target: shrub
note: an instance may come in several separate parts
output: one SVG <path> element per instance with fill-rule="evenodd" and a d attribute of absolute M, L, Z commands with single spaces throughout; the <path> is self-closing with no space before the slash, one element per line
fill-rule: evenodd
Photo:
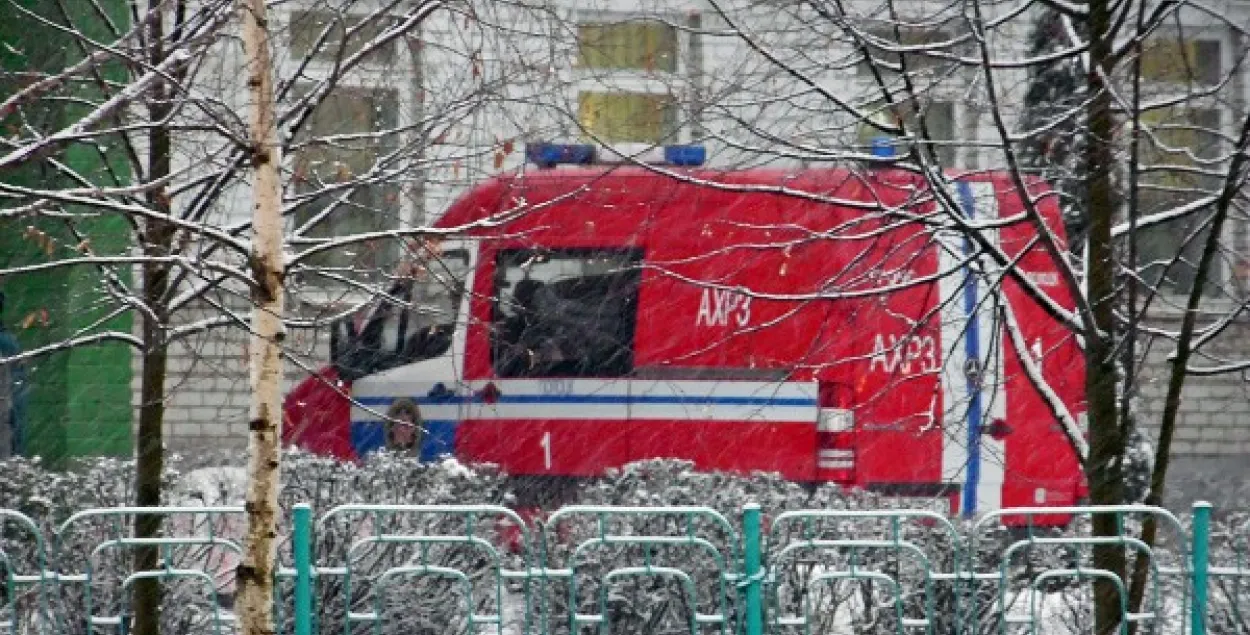
<path fill-rule="evenodd" d="M 475 632 L 532 632 L 570 633 L 579 614 L 583 632 L 601 617 L 614 633 L 688 633 L 693 619 L 701 632 L 735 631 L 742 622 L 742 508 L 751 501 L 764 510 L 764 551 L 771 564 L 765 595 L 773 632 L 910 632 L 928 616 L 936 633 L 999 633 L 1004 615 L 1024 618 L 1036 602 L 1046 632 L 1089 632 L 1089 582 L 1060 577 L 1035 585 L 1046 571 L 1089 567 L 1088 549 L 1074 548 L 1071 537 L 1089 534 L 1088 520 L 1047 532 L 984 528 L 974 537 L 971 523 L 862 514 L 795 514 L 801 510 L 879 511 L 897 504 L 890 499 L 831 486 L 805 487 L 769 474 L 739 475 L 697 472 L 686 461 L 642 461 L 593 480 L 578 482 L 509 478 L 487 467 L 469 467 L 450 459 L 425 465 L 383 452 L 355 465 L 290 451 L 284 461 L 279 559 L 286 571 L 279 581 L 281 630 L 292 631 L 291 512 L 294 503 L 311 503 L 318 519 L 313 539 L 319 572 L 315 588 L 319 633 L 372 633 L 374 613 L 384 633 L 428 635 Z M 131 498 L 133 463 L 114 459 L 90 460 L 65 473 L 45 470 L 38 460 L 12 459 L 0 466 L 0 507 L 28 515 L 48 542 L 42 554 L 30 531 L 11 519 L 0 525 L 0 562 L 7 575 L 37 575 L 42 557 L 61 575 L 91 573 L 90 584 L 69 577 L 40 596 L 37 585 L 18 584 L 0 600 L 0 620 L 22 632 L 109 632 L 128 611 L 124 582 L 133 570 L 130 550 L 114 541 L 130 536 L 131 515 L 70 516 L 84 509 L 124 506 Z M 173 514 L 160 528 L 164 536 L 200 536 L 202 542 L 167 549 L 171 569 L 204 571 L 206 576 L 165 581 L 164 633 L 212 633 L 216 615 L 230 619 L 242 515 L 198 513 Z M 166 476 L 167 503 L 197 508 L 242 505 L 244 469 L 231 457 L 171 458 Z M 1158 562 L 1166 572 L 1151 578 L 1160 630 L 1179 630 L 1185 618 L 1186 583 L 1165 570 L 1181 568 L 1187 529 L 1161 537 Z M 1239 576 L 1216 576 L 1211 587 L 1210 633 L 1245 633 L 1247 586 Z M 1223 518 L 1212 535 L 1212 564 L 1223 568 L 1247 567 L 1246 517 Z M 517 506 L 544 505 L 523 541 L 508 521 L 512 516 L 469 506 Z M 366 505 L 459 505 L 459 513 L 392 512 Z M 714 513 L 659 513 L 655 508 L 697 507 Z M 980 574 L 976 581 L 952 575 L 970 568 Z M 583 507 L 552 516 L 554 508 L 572 503 Z M 1129 517 L 1126 530 L 1134 533 L 1140 519 Z"/>

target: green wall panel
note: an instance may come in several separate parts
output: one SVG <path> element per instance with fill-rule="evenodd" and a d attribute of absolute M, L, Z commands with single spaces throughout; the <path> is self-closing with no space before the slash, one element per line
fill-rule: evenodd
<path fill-rule="evenodd" d="M 55 466 L 73 457 L 89 455 L 128 455 L 132 447 L 131 350 L 125 343 L 106 343 L 57 352 L 27 362 L 30 380 L 24 436 L 26 454 L 41 456 Z M 99 324 L 117 306 L 106 291 L 97 268 L 80 266 L 6 276 L 0 283 L 7 300 L 3 320 L 27 350 L 102 329 L 130 332 L 133 324 L 127 313 Z M 0 66 L 6 71 L 0 79 L 0 95 L 9 95 L 22 83 L 42 72 L 53 72 L 80 58 L 83 50 L 60 30 L 39 22 L 24 11 L 64 25 L 66 21 L 56 2 L 47 0 L 22 0 L 0 4 Z M 0 267 L 45 263 L 72 256 L 79 241 L 63 220 L 43 217 L 0 221 Z M 114 140 L 100 139 L 98 145 L 80 145 L 64 149 L 58 158 L 92 182 L 108 185 L 124 182 L 129 169 Z M 74 229 L 88 239 L 96 254 L 124 254 L 130 243 L 130 226 L 123 217 L 70 208 L 63 210 L 76 214 Z M 88 106 L 60 100 L 24 106 L 20 114 L 20 122 L 48 130 L 61 128 L 87 112 Z M 75 28 L 102 42 L 111 39 L 109 26 L 94 13 L 91 2 L 60 3 Z M 44 188 L 66 183 L 61 178 L 38 167 L 0 171 L 0 180 L 10 184 Z M 105 8 L 117 28 L 126 29 L 127 15 L 125 0 L 105 0 L 97 4 Z M 55 96 L 95 98 L 94 87 L 82 83 Z M 102 77 L 116 81 L 125 79 L 124 68 L 102 68 Z M 6 131 L 19 122 L 19 114 L 11 114 L 0 122 Z M 116 273 L 129 285 L 129 271 L 120 268 Z"/>

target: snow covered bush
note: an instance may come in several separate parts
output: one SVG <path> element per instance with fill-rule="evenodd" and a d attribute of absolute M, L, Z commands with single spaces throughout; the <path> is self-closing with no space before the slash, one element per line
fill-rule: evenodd
<path fill-rule="evenodd" d="M 0 465 L 0 508 L 19 512 L 32 519 L 43 542 L 36 541 L 32 532 L 14 518 L 9 516 L 0 528 L 0 576 L 37 576 L 47 563 L 62 575 L 83 576 L 90 570 L 92 583 L 70 580 L 54 586 L 10 583 L 0 601 L 0 622 L 10 626 L 17 622 L 30 632 L 86 633 L 90 616 L 101 620 L 125 614 L 124 595 L 120 592 L 125 573 L 130 570 L 130 552 L 115 541 L 129 535 L 133 516 L 119 515 L 78 519 L 66 524 L 77 513 L 87 509 L 125 506 L 132 498 L 134 462 L 109 458 L 93 459 L 65 472 L 45 470 L 38 459 L 12 458 Z M 177 598 L 183 610 L 168 612 L 162 627 L 172 632 L 204 632 L 212 600 L 203 587 L 192 593 L 185 579 L 168 584 L 171 598 Z M 171 553 L 171 563 L 191 557 L 206 560 L 207 554 Z M 173 487 L 177 472 L 170 470 L 165 473 L 166 486 Z"/>
<path fill-rule="evenodd" d="M 893 519 L 887 515 L 795 516 L 782 514 L 802 510 L 861 512 L 898 507 L 891 499 L 831 486 L 807 488 L 769 474 L 742 476 L 696 472 L 688 462 L 648 461 L 626 467 L 581 490 L 578 504 L 612 506 L 707 506 L 729 521 L 731 533 L 714 520 L 680 515 L 642 514 L 616 517 L 606 524 L 612 533 L 624 536 L 696 537 L 717 548 L 715 554 L 692 542 L 641 546 L 621 539 L 573 554 L 579 544 L 601 533 L 599 518 L 590 513 L 568 523 L 575 527 L 546 533 L 562 540 L 549 542 L 549 567 L 562 568 L 577 563 L 576 595 L 560 580 L 551 600 L 557 614 L 568 615 L 571 603 L 578 614 L 599 614 L 600 597 L 604 597 L 612 633 L 688 632 L 692 615 L 715 615 L 724 611 L 737 624 L 743 618 L 741 579 L 720 579 L 718 557 L 728 562 L 741 561 L 742 505 L 753 501 L 764 510 L 764 548 L 771 567 L 765 596 L 773 632 L 896 632 L 904 620 L 935 616 L 935 632 L 953 632 L 956 607 L 952 581 L 933 583 L 925 571 L 941 574 L 954 572 L 958 536 L 920 519 Z M 649 565 L 689 571 L 695 587 L 692 595 L 676 577 L 637 575 L 606 581 L 609 570 Z M 883 573 L 900 582 L 897 589 L 875 574 Z M 552 630 L 566 633 L 567 621 Z M 854 569 L 861 577 L 844 577 Z"/>
<path fill-rule="evenodd" d="M 974 537 L 971 523 L 870 513 L 898 506 L 890 499 L 830 486 L 806 487 L 766 474 L 745 476 L 697 472 L 681 461 L 646 461 L 582 482 L 509 478 L 488 468 L 470 468 L 451 460 L 422 465 L 385 452 L 350 465 L 293 451 L 284 462 L 279 557 L 287 573 L 279 582 L 281 632 L 292 632 L 291 509 L 297 503 L 310 503 L 315 512 L 316 616 L 319 633 L 429 634 L 505 632 L 564 633 L 594 631 L 602 619 L 612 633 L 650 634 L 716 631 L 736 632 L 743 620 L 742 515 L 746 502 L 763 508 L 763 547 L 768 570 L 765 598 L 770 632 L 916 632 L 927 617 L 934 633 L 999 633 L 1008 614 L 1007 633 L 1023 632 L 1034 609 L 1046 633 L 1086 633 L 1090 627 L 1089 581 L 1042 574 L 1089 566 L 1088 548 L 1076 548 L 1073 537 L 1090 535 L 1087 518 L 1062 531 L 984 528 Z M 129 536 L 133 515 L 81 516 L 58 532 L 70 515 L 87 508 L 124 506 L 130 499 L 132 463 L 101 458 L 64 473 L 46 470 L 37 461 L 15 459 L 0 465 L 0 507 L 29 515 L 47 539 L 46 555 L 60 574 L 91 573 L 91 585 L 72 579 L 50 589 L 44 614 L 36 586 L 19 584 L 0 598 L 1 634 L 17 616 L 21 632 L 113 632 L 129 610 L 122 584 L 132 570 L 130 548 L 99 545 Z M 164 633 L 210 633 L 219 614 L 229 623 L 236 558 L 232 545 L 242 534 L 241 515 L 199 513 L 175 515 L 164 523 L 162 536 L 213 536 L 215 540 L 168 549 L 169 567 L 205 574 L 165 583 Z M 199 508 L 242 504 L 242 470 L 233 457 L 189 460 L 173 457 L 167 475 L 167 503 Z M 1163 533 L 1158 547 L 1163 574 L 1151 575 L 1147 608 L 1158 613 L 1156 632 L 1180 632 L 1188 600 L 1184 579 L 1165 570 L 1181 568 L 1188 527 Z M 1246 633 L 1250 578 L 1222 574 L 1212 579 L 1209 633 Z M 1212 535 L 1212 564 L 1224 573 L 1247 572 L 1247 517 L 1222 518 Z M 11 520 L 0 526 L 3 576 L 37 574 L 40 555 L 29 532 Z M 524 534 L 513 525 L 511 513 L 492 510 L 543 506 Z M 711 513 L 656 512 L 660 508 L 708 507 Z M 456 513 L 431 513 L 421 505 L 460 505 Z M 1127 517 L 1125 535 L 1137 535 L 1140 518 Z M 952 574 L 970 570 L 980 574 L 975 582 Z"/>
<path fill-rule="evenodd" d="M 330 513 L 337 506 L 500 505 L 507 504 L 506 480 L 498 473 L 484 469 L 469 469 L 451 459 L 422 466 L 403 456 L 379 453 L 360 466 L 303 455 L 294 455 L 283 475 L 282 505 L 288 522 L 294 503 L 309 502 L 320 519 L 314 531 L 314 552 L 323 571 L 317 581 L 315 592 L 321 633 L 373 632 L 373 618 L 381 622 L 388 633 L 423 634 L 466 632 L 469 615 L 499 612 L 500 594 L 498 572 L 515 566 L 513 560 L 497 561 L 491 556 L 507 554 L 497 517 L 490 514 L 444 514 L 382 511 L 375 508 L 349 508 Z M 281 584 L 283 606 L 292 606 L 293 583 Z M 280 547 L 282 565 L 293 566 L 289 540 Z M 346 632 L 344 621 L 348 615 L 374 616 L 358 621 Z M 284 614 L 284 631 L 293 628 L 289 611 Z M 283 536 L 290 536 L 289 527 L 282 527 Z"/>
<path fill-rule="evenodd" d="M 0 596 L 0 624 L 12 624 L 15 609 L 23 625 L 38 624 L 61 633 L 87 633 L 89 618 L 96 618 L 98 632 L 109 618 L 125 618 L 128 598 L 121 588 L 132 571 L 131 550 L 117 544 L 97 550 L 97 546 L 129 536 L 133 514 L 81 517 L 57 532 L 72 514 L 89 508 L 122 507 L 131 501 L 133 462 L 100 458 L 68 472 L 47 471 L 34 460 L 15 459 L 0 466 L 0 508 L 19 511 L 33 519 L 47 541 L 47 558 L 58 573 L 81 575 L 91 570 L 91 584 L 72 582 L 60 583 L 48 599 L 52 610 L 43 616 L 37 586 L 20 584 L 14 597 Z M 468 470 L 451 460 L 426 466 L 383 453 L 358 466 L 291 452 L 284 466 L 284 487 L 281 495 L 285 521 L 280 556 L 284 567 L 292 566 L 289 538 L 290 507 L 297 502 L 309 502 L 320 513 L 345 504 L 435 505 L 472 502 L 503 504 L 502 478 L 488 470 Z M 233 572 L 243 531 L 242 514 L 188 513 L 168 516 L 161 530 L 164 537 L 215 536 L 216 542 L 169 548 L 167 555 L 171 569 L 204 571 L 207 576 L 166 581 L 162 633 L 212 633 L 215 616 L 223 616 L 229 624 L 234 589 Z M 317 588 L 323 633 L 341 629 L 348 606 L 353 613 L 369 611 L 377 578 L 388 567 L 419 559 L 412 554 L 422 548 L 411 544 L 377 544 L 352 551 L 350 590 L 344 575 L 322 575 Z M 446 519 L 354 514 L 334 518 L 316 531 L 316 547 L 321 566 L 346 567 L 350 544 L 372 535 L 465 532 Z M 206 463 L 172 456 L 166 479 L 166 504 L 196 507 L 239 506 L 243 501 L 242 467 L 228 463 L 181 472 L 181 467 Z M 409 578 L 392 585 L 385 600 L 403 608 L 392 622 L 406 632 L 432 632 L 453 622 L 454 603 L 448 600 L 459 589 L 431 578 Z M 11 520 L 0 528 L 0 576 L 36 574 L 41 560 L 33 536 Z M 446 545 L 427 548 L 423 554 L 431 565 L 472 569 L 480 564 L 464 545 Z M 284 580 L 280 607 L 290 607 L 292 584 Z M 291 629 L 290 611 L 281 612 L 285 628 Z M 495 533 L 493 525 L 474 530 Z"/>
<path fill-rule="evenodd" d="M 1215 525 L 1212 532 L 1212 565 L 1217 568 L 1217 574 L 1211 577 L 1209 622 L 1208 633 L 1250 633 L 1250 513 L 1241 512 L 1231 515 Z"/>

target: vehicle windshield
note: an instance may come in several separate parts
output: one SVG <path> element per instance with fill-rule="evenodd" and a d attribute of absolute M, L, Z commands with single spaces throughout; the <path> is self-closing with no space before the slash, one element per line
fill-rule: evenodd
<path fill-rule="evenodd" d="M 403 365 L 440 356 L 449 350 L 456 325 L 456 318 L 470 264 L 469 252 L 461 249 L 442 250 L 426 246 L 413 258 L 406 260 L 398 269 L 396 279 L 385 295 L 357 314 L 337 321 L 332 327 L 331 347 L 333 363 L 342 377 L 349 380 Z"/>

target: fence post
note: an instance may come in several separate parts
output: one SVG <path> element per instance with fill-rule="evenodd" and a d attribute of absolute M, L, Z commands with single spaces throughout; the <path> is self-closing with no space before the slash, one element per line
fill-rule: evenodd
<path fill-rule="evenodd" d="M 1204 501 L 1198 501 L 1193 504 L 1192 549 L 1192 561 L 1191 565 L 1193 592 L 1193 600 L 1191 610 L 1191 635 L 1206 635 L 1206 618 L 1208 594 L 1210 517 L 1212 509 L 1211 503 Z"/>
<path fill-rule="evenodd" d="M 755 503 L 748 503 L 743 507 L 744 523 L 744 561 L 746 589 L 746 635 L 763 635 L 763 609 L 761 559 L 761 507 Z"/>
<path fill-rule="evenodd" d="M 293 510 L 293 556 L 295 572 L 294 621 L 295 635 L 312 635 L 312 621 L 313 617 L 312 592 L 311 526 L 312 522 L 310 505 L 306 503 L 297 503 Z"/>

